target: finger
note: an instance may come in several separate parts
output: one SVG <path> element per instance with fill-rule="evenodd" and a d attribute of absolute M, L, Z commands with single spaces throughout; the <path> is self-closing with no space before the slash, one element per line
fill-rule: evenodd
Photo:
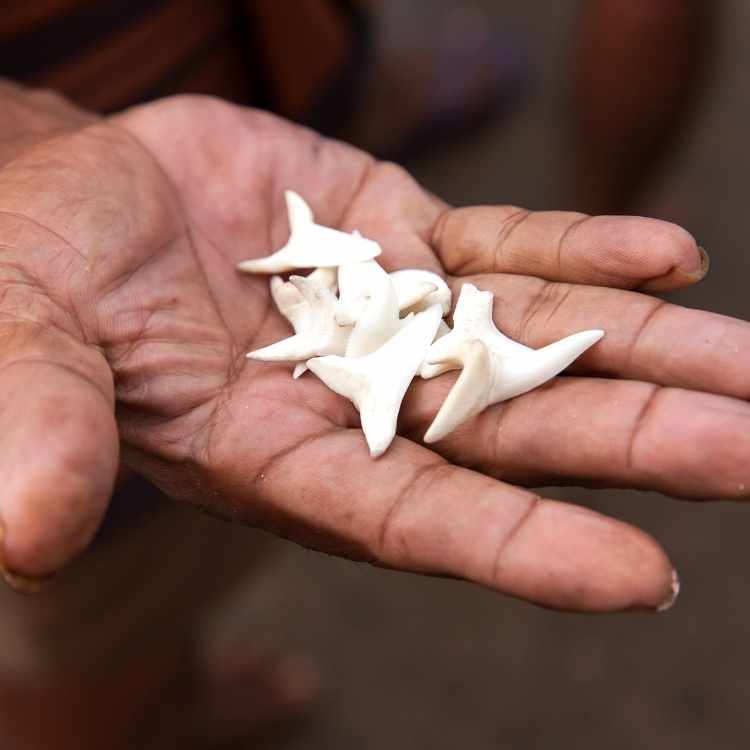
<path fill-rule="evenodd" d="M 435 225 L 432 242 L 447 271 L 454 274 L 499 273 L 527 274 L 549 280 L 627 288 L 640 288 L 650 291 L 675 289 L 690 285 L 701 279 L 708 270 L 708 258 L 689 233 L 676 225 L 658 220 L 638 217 L 590 216 L 578 213 L 553 211 L 531 212 L 511 206 L 462 208 L 445 211 Z"/>
<path fill-rule="evenodd" d="M 672 568 L 664 553 L 650 537 L 627 525 L 581 508 L 543 499 L 468 470 L 452 466 L 426 449 L 400 437 L 380 459 L 372 460 L 359 430 L 339 427 L 322 418 L 313 433 L 304 418 L 305 429 L 298 431 L 295 417 L 286 418 L 287 437 L 293 436 L 291 447 L 278 451 L 279 431 L 255 442 L 254 454 L 237 450 L 237 441 L 247 441 L 248 430 L 236 424 L 224 438 L 224 451 L 214 454 L 215 468 L 207 480 L 213 492 L 232 502 L 231 515 L 313 548 L 410 571 L 459 577 L 550 607 L 588 611 L 607 611 L 634 608 L 655 609 L 673 598 Z"/>
<path fill-rule="evenodd" d="M 101 356 L 69 338 L 66 334 L 29 323 L 1 322 L 0 327 L 0 433 L 3 437 L 3 449 L 0 453 L 0 475 L 4 479 L 0 501 L 0 526 L 2 530 L 0 565 L 8 582 L 20 589 L 33 589 L 37 582 L 58 569 L 89 542 L 102 516 L 113 486 L 118 462 L 118 437 L 113 411 L 113 390 L 108 368 Z"/>
<path fill-rule="evenodd" d="M 679 389 L 662 388 L 641 382 L 565 377 L 510 401 L 491 406 L 431 447 L 450 460 L 513 483 L 535 486 L 562 484 L 627 487 L 657 490 L 666 494 L 690 498 L 740 498 L 750 496 L 750 404 L 730 398 Z M 404 403 L 401 422 L 406 435 L 420 440 L 456 378 L 450 373 L 431 381 L 415 381 Z"/>
<path fill-rule="evenodd" d="M 750 323 L 725 316 L 682 307 L 639 293 L 550 282 L 530 277 L 510 275 L 485 275 L 455 279 L 452 285 L 455 298 L 463 282 L 469 282 L 495 294 L 494 319 L 498 328 L 512 338 L 536 349 L 578 330 L 601 328 L 606 335 L 571 367 L 572 372 L 592 372 L 665 385 L 712 392 L 744 399 L 750 394 Z"/>

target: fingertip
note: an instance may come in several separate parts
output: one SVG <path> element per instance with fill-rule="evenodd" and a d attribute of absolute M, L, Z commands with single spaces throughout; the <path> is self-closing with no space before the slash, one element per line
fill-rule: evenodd
<path fill-rule="evenodd" d="M 27 594 L 36 594 L 42 589 L 45 582 L 49 576 L 35 577 L 24 575 L 10 569 L 6 563 L 5 546 L 5 530 L 2 524 L 0 524 L 0 574 L 5 582 L 10 588 L 18 593 Z"/>
<path fill-rule="evenodd" d="M 654 252 L 664 259 L 669 265 L 666 271 L 647 280 L 637 288 L 641 291 L 651 293 L 680 289 L 693 285 L 703 279 L 709 271 L 710 260 L 705 248 L 697 244 L 693 236 L 682 227 L 664 222 L 658 222 L 664 226 L 662 231 L 655 235 L 653 246 Z"/>
<path fill-rule="evenodd" d="M 679 580 L 674 567 L 666 552 L 651 535 L 639 529 L 623 524 L 629 532 L 632 539 L 628 556 L 630 560 L 625 559 L 626 565 L 622 568 L 623 591 L 630 589 L 631 602 L 620 609 L 624 611 L 636 610 L 654 612 L 664 611 L 672 606 L 679 592 Z"/>
<path fill-rule="evenodd" d="M 672 569 L 672 576 L 670 584 L 670 589 L 663 601 L 657 608 L 656 611 L 660 613 L 664 612 L 672 608 L 678 598 L 681 588 L 680 580 L 676 570 Z"/>

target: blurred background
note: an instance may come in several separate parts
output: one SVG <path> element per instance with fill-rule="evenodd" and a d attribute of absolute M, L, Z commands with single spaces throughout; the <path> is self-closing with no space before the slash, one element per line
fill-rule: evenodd
<path fill-rule="evenodd" d="M 553 613 L 461 583 L 378 570 L 279 544 L 277 561 L 253 587 L 239 593 L 216 626 L 239 640 L 272 632 L 275 639 L 314 656 L 321 666 L 326 694 L 319 712 L 280 748 L 286 749 L 410 748 L 610 748 L 657 747 L 663 750 L 743 747 L 750 728 L 749 567 L 750 510 L 739 506 L 681 503 L 653 494 L 629 491 L 589 492 L 571 488 L 546 493 L 576 501 L 629 521 L 651 532 L 666 547 L 681 574 L 683 590 L 674 609 L 663 615 L 583 616 Z M 425 186 L 454 204 L 513 203 L 536 209 L 576 208 L 569 193 L 571 72 L 579 39 L 581 3 L 577 0 L 537 3 L 484 0 L 480 5 L 504 45 L 509 40 L 525 52 L 529 74 L 522 94 L 490 125 L 407 163 Z M 750 173 L 748 73 L 750 69 L 750 4 L 741 0 L 716 5 L 716 46 L 705 84 L 670 161 L 639 196 L 639 211 L 685 225 L 708 250 L 713 264 L 708 278 L 694 289 L 674 296 L 680 303 L 749 318 L 750 216 L 747 206 Z M 382 42 L 396 46 L 420 30 L 439 4 L 430 0 L 387 0 L 378 18 Z M 637 35 L 628 38 L 634 56 L 639 55 Z"/>

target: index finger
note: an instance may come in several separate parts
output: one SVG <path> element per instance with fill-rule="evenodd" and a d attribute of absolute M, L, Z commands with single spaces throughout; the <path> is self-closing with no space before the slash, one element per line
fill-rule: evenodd
<path fill-rule="evenodd" d="M 505 273 L 531 275 L 548 280 L 657 291 L 680 288 L 698 282 L 708 271 L 708 257 L 687 231 L 672 223 L 641 217 L 591 216 L 582 213 L 555 211 L 529 211 L 512 206 L 481 206 L 446 210 L 436 223 L 432 237 L 432 244 L 447 271 L 459 275 L 478 273 Z"/>

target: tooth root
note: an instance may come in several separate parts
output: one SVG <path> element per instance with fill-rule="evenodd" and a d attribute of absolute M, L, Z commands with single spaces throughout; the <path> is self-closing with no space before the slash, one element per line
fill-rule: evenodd
<path fill-rule="evenodd" d="M 457 365 L 463 365 L 460 375 L 424 436 L 425 443 L 433 443 L 445 437 L 463 422 L 480 413 L 487 405 L 487 398 L 491 388 L 492 369 L 490 352 L 484 343 L 477 339 L 460 345 L 447 361 Z"/>

